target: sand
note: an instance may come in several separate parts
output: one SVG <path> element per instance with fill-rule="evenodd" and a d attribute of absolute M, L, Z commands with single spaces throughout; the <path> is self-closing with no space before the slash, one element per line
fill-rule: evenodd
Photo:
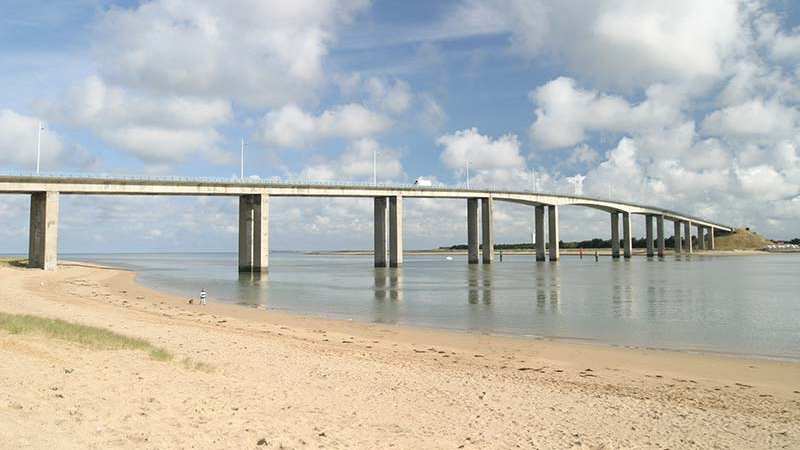
<path fill-rule="evenodd" d="M 175 361 L 155 361 L 144 352 L 99 350 L 37 336 L 0 333 L 0 446 L 4 449 L 174 449 L 346 448 L 355 449 L 461 448 L 618 449 L 800 448 L 800 364 L 785 362 L 566 343 L 418 329 L 306 317 L 219 304 L 191 305 L 184 298 L 137 286 L 132 272 L 67 262 L 56 272 L 0 267 L 0 312 L 35 314 L 103 327 L 146 339 L 177 354 Z M 180 363 L 186 357 L 213 367 L 209 370 Z"/>

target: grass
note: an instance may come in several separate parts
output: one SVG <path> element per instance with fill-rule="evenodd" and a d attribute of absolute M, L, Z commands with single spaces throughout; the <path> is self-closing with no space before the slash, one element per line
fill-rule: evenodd
<path fill-rule="evenodd" d="M 10 257 L 0 257 L 0 267 L 27 267 L 28 263 L 27 259 L 18 258 Z"/>
<path fill-rule="evenodd" d="M 156 347 L 146 340 L 122 335 L 106 329 L 67 322 L 59 319 L 52 319 L 29 315 L 20 315 L 0 313 L 0 328 L 14 334 L 36 334 L 76 343 L 92 348 L 102 350 L 128 349 L 133 350 L 139 350 L 147 352 L 151 358 L 161 361 L 169 361 L 173 359 L 173 354 L 162 348 Z"/>

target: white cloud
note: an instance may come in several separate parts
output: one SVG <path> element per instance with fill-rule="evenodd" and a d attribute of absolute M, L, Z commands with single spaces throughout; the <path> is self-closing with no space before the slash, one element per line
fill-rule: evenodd
<path fill-rule="evenodd" d="M 437 140 L 437 144 L 444 147 L 440 158 L 447 168 L 458 171 L 465 170 L 468 159 L 472 167 L 478 170 L 485 169 L 504 169 L 524 167 L 525 163 L 524 159 L 520 154 L 520 145 L 516 136 L 511 134 L 505 135 L 495 140 L 487 136 L 481 135 L 476 128 L 471 128 L 440 136 Z"/>
<path fill-rule="evenodd" d="M 336 159 L 311 165 L 303 169 L 295 178 L 302 180 L 317 181 L 331 181 L 372 180 L 374 171 L 376 171 L 379 182 L 387 182 L 404 178 L 404 170 L 401 162 L 402 152 L 396 149 L 381 146 L 379 142 L 369 138 L 363 138 L 350 143 L 345 151 Z M 373 165 L 377 152 L 377 164 Z"/>
<path fill-rule="evenodd" d="M 770 139 L 778 139 L 787 137 L 797 132 L 799 112 L 797 108 L 788 107 L 776 101 L 765 102 L 757 98 L 740 104 L 724 108 L 713 112 L 706 117 L 703 122 L 703 131 L 709 134 L 736 137 L 766 137 Z"/>
<path fill-rule="evenodd" d="M 22 115 L 12 110 L 2 109 L 0 113 L 0 163 L 14 165 L 30 170 L 35 170 L 38 133 L 40 120 L 35 117 Z M 49 163 L 61 159 L 64 146 L 61 135 L 53 130 L 47 129 L 41 133 L 41 152 L 45 170 L 53 168 Z"/>
<path fill-rule="evenodd" d="M 323 62 L 336 38 L 338 28 L 367 6 L 368 0 L 240 0 L 234 4 L 212 0 L 155 0 L 130 9 L 112 7 L 102 13 L 97 27 L 96 52 L 103 75 L 113 81 L 170 95 L 229 96 L 242 104 L 257 107 L 278 105 L 306 97 L 324 82 Z"/>
<path fill-rule="evenodd" d="M 263 142 L 269 145 L 299 148 L 323 139 L 332 138 L 354 139 L 371 136 L 384 131 L 394 122 L 388 117 L 370 110 L 361 105 L 351 103 L 327 110 L 318 116 L 313 116 L 307 113 L 294 104 L 287 105 L 278 110 L 270 111 L 261 122 L 258 137 Z"/>

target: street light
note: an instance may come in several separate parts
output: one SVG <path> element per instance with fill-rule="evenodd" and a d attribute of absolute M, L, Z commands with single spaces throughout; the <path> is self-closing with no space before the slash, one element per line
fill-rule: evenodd
<path fill-rule="evenodd" d="M 240 180 L 244 180 L 244 149 L 247 144 L 245 142 L 243 138 L 241 140 L 241 163 L 240 176 Z"/>
<path fill-rule="evenodd" d="M 373 183 L 376 187 L 377 185 L 377 157 L 378 153 L 377 150 L 373 150 Z"/>
<path fill-rule="evenodd" d="M 36 170 L 37 176 L 40 172 L 40 162 L 41 140 L 41 132 L 45 129 L 42 124 L 43 123 L 39 122 L 38 127 L 37 151 L 37 157 Z"/>
<path fill-rule="evenodd" d="M 470 163 L 469 158 L 467 158 L 466 163 L 466 188 L 468 189 L 470 188 L 469 181 L 470 176 L 469 173 L 469 169 Z"/>

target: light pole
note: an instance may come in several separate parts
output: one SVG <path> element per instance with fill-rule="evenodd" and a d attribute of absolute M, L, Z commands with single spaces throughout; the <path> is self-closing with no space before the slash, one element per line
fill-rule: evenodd
<path fill-rule="evenodd" d="M 536 185 L 535 174 L 535 170 L 533 169 L 531 169 L 532 190 L 534 192 L 536 192 Z"/>
<path fill-rule="evenodd" d="M 466 167 L 466 187 L 468 190 L 470 186 L 469 183 L 469 177 L 470 179 L 469 170 L 470 163 L 469 158 L 467 158 Z"/>
<path fill-rule="evenodd" d="M 378 153 L 377 150 L 373 150 L 373 185 L 377 186 L 377 157 Z"/>
<path fill-rule="evenodd" d="M 37 176 L 40 172 L 40 161 L 41 139 L 41 133 L 44 129 L 44 128 L 41 122 L 39 122 L 38 127 L 37 149 L 37 157 L 36 170 Z"/>
<path fill-rule="evenodd" d="M 246 145 L 244 139 L 241 139 L 241 157 L 240 180 L 244 180 L 244 149 Z"/>

